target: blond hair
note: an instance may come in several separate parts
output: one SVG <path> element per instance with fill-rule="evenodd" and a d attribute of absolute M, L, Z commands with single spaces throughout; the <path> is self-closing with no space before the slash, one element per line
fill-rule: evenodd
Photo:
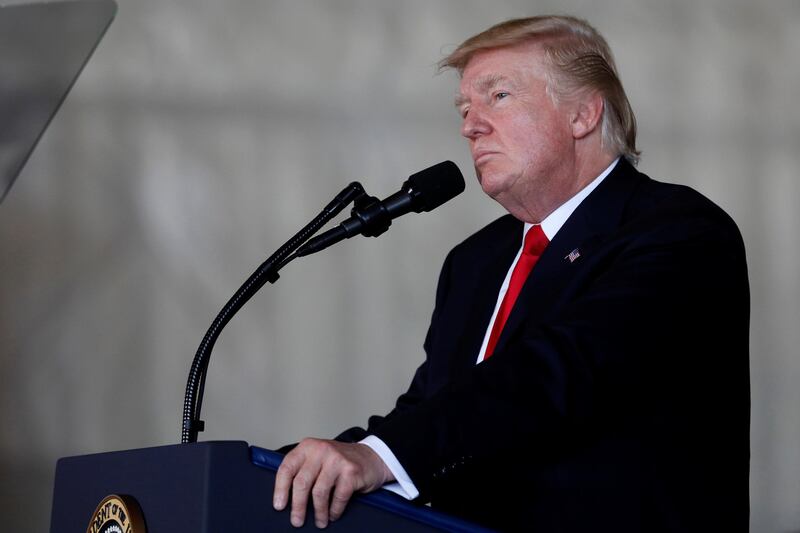
<path fill-rule="evenodd" d="M 511 46 L 529 42 L 538 42 L 543 50 L 547 71 L 547 91 L 555 102 L 586 89 L 599 91 L 603 99 L 603 112 L 601 128 L 602 147 L 625 157 L 632 163 L 637 164 L 640 153 L 636 148 L 636 123 L 635 116 L 621 83 L 610 47 L 598 31 L 585 21 L 571 16 L 538 16 L 507 21 L 496 25 L 464 41 L 455 51 L 439 62 L 440 71 L 451 67 L 461 75 L 471 58 L 480 51 Z"/>

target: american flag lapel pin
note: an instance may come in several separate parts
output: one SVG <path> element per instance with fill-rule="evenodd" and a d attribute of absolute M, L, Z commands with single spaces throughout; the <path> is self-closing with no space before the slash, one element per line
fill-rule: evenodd
<path fill-rule="evenodd" d="M 580 252 L 578 248 L 577 248 L 572 251 L 563 259 L 568 260 L 569 260 L 570 263 L 574 263 L 580 256 Z"/>

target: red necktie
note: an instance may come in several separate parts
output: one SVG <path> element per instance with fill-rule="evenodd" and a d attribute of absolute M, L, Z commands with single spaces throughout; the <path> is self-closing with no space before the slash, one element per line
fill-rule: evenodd
<path fill-rule="evenodd" d="M 503 299 L 494 322 L 485 353 L 484 360 L 489 358 L 492 354 L 508 317 L 527 278 L 549 242 L 540 225 L 533 225 L 525 235 L 522 253 L 512 273 L 507 291 Z"/>

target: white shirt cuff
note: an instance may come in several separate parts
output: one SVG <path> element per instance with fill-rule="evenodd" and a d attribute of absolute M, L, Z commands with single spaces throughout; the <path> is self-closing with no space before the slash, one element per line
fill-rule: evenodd
<path fill-rule="evenodd" d="M 413 500 L 419 496 L 419 492 L 407 473 L 388 446 L 380 439 L 374 435 L 370 435 L 358 442 L 371 448 L 383 461 L 394 476 L 396 481 L 385 485 L 381 488 L 392 492 L 408 500 Z"/>

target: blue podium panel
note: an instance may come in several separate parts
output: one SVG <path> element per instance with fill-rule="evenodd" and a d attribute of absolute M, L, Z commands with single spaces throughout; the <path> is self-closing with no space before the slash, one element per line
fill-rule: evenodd
<path fill-rule="evenodd" d="M 194 443 L 63 458 L 57 464 L 50 533 L 85 532 L 95 508 L 107 496 L 113 494 L 133 497 L 141 508 L 148 533 L 174 533 L 265 532 L 298 531 L 290 525 L 288 509 L 277 513 L 271 505 L 275 473 L 282 456 L 260 448 L 249 448 L 246 442 L 226 441 Z M 356 496 L 341 519 L 330 524 L 327 529 L 333 531 L 429 532 L 436 531 L 487 531 L 482 528 L 424 507 L 416 506 L 388 492 L 380 491 L 375 494 Z M 317 530 L 313 523 L 313 511 L 309 508 L 306 524 L 301 530 Z"/>

